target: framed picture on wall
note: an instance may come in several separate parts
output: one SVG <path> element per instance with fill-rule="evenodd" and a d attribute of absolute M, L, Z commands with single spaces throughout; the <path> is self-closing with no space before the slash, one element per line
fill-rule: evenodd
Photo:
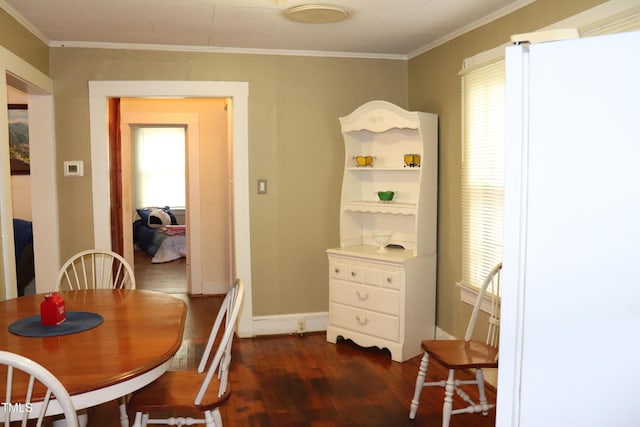
<path fill-rule="evenodd" d="M 8 104 L 8 111 L 9 134 L 10 156 L 10 166 L 12 175 L 26 175 L 30 174 L 30 160 L 27 104 Z"/>

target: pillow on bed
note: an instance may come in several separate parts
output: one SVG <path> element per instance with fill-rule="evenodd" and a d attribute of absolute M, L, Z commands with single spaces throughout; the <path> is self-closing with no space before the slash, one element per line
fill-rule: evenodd
<path fill-rule="evenodd" d="M 165 212 L 169 215 L 170 221 L 170 225 L 177 225 L 177 220 L 175 216 L 171 211 L 169 206 L 161 207 L 151 207 L 141 208 L 136 210 L 138 214 L 145 224 L 149 225 L 149 217 L 151 213 L 155 210 L 159 209 Z"/>
<path fill-rule="evenodd" d="M 160 228 L 166 225 L 171 225 L 171 219 L 167 212 L 161 209 L 156 209 L 151 211 L 148 217 L 147 225 L 151 228 Z"/>

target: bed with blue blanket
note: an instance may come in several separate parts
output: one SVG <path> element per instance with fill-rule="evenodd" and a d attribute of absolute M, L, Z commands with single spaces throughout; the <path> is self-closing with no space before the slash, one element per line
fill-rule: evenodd
<path fill-rule="evenodd" d="M 184 226 L 178 225 L 175 216 L 168 207 L 154 208 L 143 208 L 137 209 L 139 218 L 134 221 L 133 226 L 133 236 L 135 245 L 146 253 L 151 257 L 151 263 L 160 263 L 169 262 L 181 258 L 186 257 L 186 231 Z"/>
<path fill-rule="evenodd" d="M 17 291 L 19 296 L 23 296 L 26 287 L 34 280 L 35 274 L 33 248 L 33 229 L 31 221 L 20 219 L 13 219 L 14 237 L 14 246 L 16 261 Z"/>

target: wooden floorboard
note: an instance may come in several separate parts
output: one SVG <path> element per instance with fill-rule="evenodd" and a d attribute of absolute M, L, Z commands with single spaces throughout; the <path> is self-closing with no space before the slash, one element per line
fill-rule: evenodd
<path fill-rule="evenodd" d="M 349 341 L 341 341 L 337 344 L 328 343 L 323 333 L 267 337 L 236 340 L 231 378 L 232 397 L 222 411 L 223 420 L 229 425 L 266 426 L 403 426 L 441 426 L 441 412 L 444 393 L 440 388 L 424 390 L 416 421 L 408 420 L 409 403 L 413 393 L 420 356 L 403 363 L 392 362 L 388 351 L 361 348 Z M 495 414 L 486 417 L 476 414 L 456 415 L 450 426 L 490 426 L 495 424 Z M 433 365 L 428 376 L 439 374 L 442 379 L 446 374 L 443 368 Z M 495 394 L 490 391 L 490 398 L 495 400 Z"/>
<path fill-rule="evenodd" d="M 335 344 L 327 342 L 324 333 L 311 333 L 302 335 L 285 335 L 239 339 L 234 340 L 230 379 L 231 397 L 221 410 L 224 426 L 304 427 L 341 426 L 393 427 L 400 426 L 440 426 L 444 391 L 440 388 L 428 388 L 423 390 L 420 406 L 415 420 L 409 420 L 408 413 L 420 360 L 419 356 L 403 363 L 393 362 L 388 351 L 362 348 L 347 340 L 342 340 Z M 209 330 L 222 297 L 189 297 L 183 294 L 175 294 L 189 305 L 183 345 L 174 358 L 171 369 L 193 369 L 197 364 Z M 89 410 L 89 427 L 118 426 L 118 410 L 115 401 Z M 495 411 L 490 411 L 487 417 L 477 414 L 465 414 L 452 416 L 451 427 L 487 427 L 495 425 Z M 446 379 L 445 369 L 433 363 L 429 366 L 428 379 Z M 495 390 L 488 390 L 489 400 L 495 402 Z"/>
<path fill-rule="evenodd" d="M 145 253 L 139 249 L 134 249 L 134 272 L 136 279 L 137 289 L 142 289 L 161 290 L 166 293 L 172 293 L 183 294 L 187 292 L 186 273 L 186 259 L 182 258 L 170 262 L 153 264 L 151 262 L 152 257 Z"/>

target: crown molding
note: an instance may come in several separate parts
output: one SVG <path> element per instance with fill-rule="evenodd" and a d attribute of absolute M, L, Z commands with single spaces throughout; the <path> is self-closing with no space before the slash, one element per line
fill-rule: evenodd
<path fill-rule="evenodd" d="M 389 54 L 329 51 L 315 51 L 275 49 L 240 48 L 232 47 L 210 46 L 176 45 L 119 43 L 71 41 L 50 41 L 49 47 L 68 48 L 91 48 L 125 50 L 142 50 L 165 51 L 188 52 L 215 53 L 240 54 L 270 55 L 291 56 L 324 57 L 351 58 L 373 59 L 406 60 L 408 59 L 406 55 L 396 54 Z"/>
<path fill-rule="evenodd" d="M 536 1 L 537 0 L 520 0 L 494 12 L 459 29 L 451 33 L 408 54 L 406 58 L 411 59 L 444 44 L 468 32 L 481 27 L 516 11 Z"/>

